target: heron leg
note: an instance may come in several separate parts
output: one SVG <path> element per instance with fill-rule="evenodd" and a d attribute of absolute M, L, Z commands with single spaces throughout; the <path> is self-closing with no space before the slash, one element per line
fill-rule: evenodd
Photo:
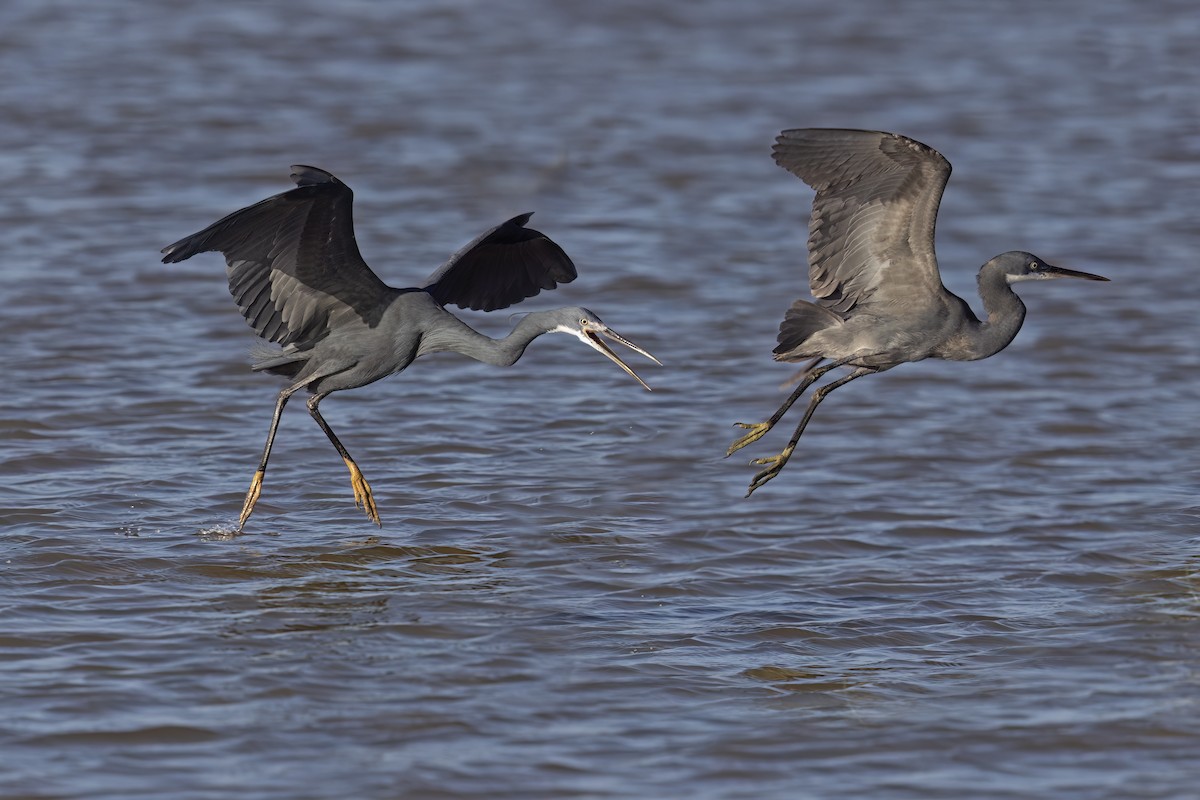
<path fill-rule="evenodd" d="M 313 394 L 307 401 L 308 410 L 314 419 L 340 454 L 350 472 L 350 476 L 356 506 L 362 508 L 370 520 L 382 528 L 382 525 L 370 487 L 359 468 L 345 447 L 319 412 L 318 405 L 327 394 Z"/>
<path fill-rule="evenodd" d="M 810 368 L 800 376 L 801 382 L 789 397 L 767 421 L 758 423 L 735 423 L 735 427 L 740 427 L 751 431 L 732 443 L 727 450 L 726 458 L 738 450 L 758 440 L 774 427 L 808 388 L 831 370 L 844 365 L 855 358 L 851 358 L 840 360 L 815 369 L 811 368 L 816 362 L 810 362 Z"/>
<path fill-rule="evenodd" d="M 750 496 L 756 489 L 760 488 L 779 474 L 790 458 L 799 440 L 807 426 L 816 408 L 830 392 L 847 383 L 865 375 L 873 374 L 879 370 L 869 367 L 860 367 L 850 374 L 829 383 L 815 391 L 801 420 L 784 450 L 779 455 L 756 459 L 749 463 L 756 465 L 762 465 L 768 467 L 755 475 L 750 484 L 746 497 Z"/>
<path fill-rule="evenodd" d="M 250 516 L 260 495 L 264 475 L 274 440 L 284 407 L 292 394 L 301 387 L 292 385 L 281 390 L 278 396 L 270 428 L 262 456 L 258 467 L 254 475 L 249 489 L 245 497 L 236 532 L 241 533 L 246 522 Z"/>

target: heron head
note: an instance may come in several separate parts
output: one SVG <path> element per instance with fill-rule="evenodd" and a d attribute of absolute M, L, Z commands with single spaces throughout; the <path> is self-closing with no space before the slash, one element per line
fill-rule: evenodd
<path fill-rule="evenodd" d="M 550 332 L 559 332 L 573 335 L 614 362 L 646 389 L 651 389 L 609 346 L 605 339 L 618 343 L 642 355 L 661 366 L 661 362 L 648 352 L 611 329 L 590 310 L 580 307 L 561 308 L 555 312 L 557 324 L 550 328 Z"/>
<path fill-rule="evenodd" d="M 1008 283 L 1032 280 L 1043 280 L 1063 278 L 1077 278 L 1098 281 L 1109 281 L 1106 277 L 1080 271 L 1055 266 L 1030 253 L 1022 251 L 1010 251 L 994 258 L 990 263 L 996 264 L 1003 273 Z"/>

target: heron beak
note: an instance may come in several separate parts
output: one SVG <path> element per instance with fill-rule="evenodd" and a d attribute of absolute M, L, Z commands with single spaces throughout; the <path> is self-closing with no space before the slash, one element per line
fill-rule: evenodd
<path fill-rule="evenodd" d="M 1080 271 L 1044 264 L 1041 271 L 1041 275 L 1044 279 L 1063 278 L 1077 278 L 1096 281 L 1110 281 L 1105 277 Z"/>
<path fill-rule="evenodd" d="M 661 362 L 647 351 L 633 343 L 606 326 L 589 326 L 582 329 L 579 335 L 582 341 L 601 353 L 614 362 L 646 389 L 652 390 L 609 346 L 602 337 L 606 337 L 642 355 L 661 366 Z"/>

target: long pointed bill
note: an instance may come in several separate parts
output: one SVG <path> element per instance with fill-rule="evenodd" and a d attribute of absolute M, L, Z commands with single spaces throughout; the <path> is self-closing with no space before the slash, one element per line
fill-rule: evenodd
<path fill-rule="evenodd" d="M 1098 281 L 1110 281 L 1105 277 L 1080 271 L 1049 265 L 1043 265 L 1043 276 L 1051 278 L 1077 278 Z"/>
<path fill-rule="evenodd" d="M 607 357 L 619 366 L 647 390 L 652 390 L 649 386 L 615 353 L 601 337 L 606 337 L 642 355 L 661 366 L 661 362 L 647 351 L 631 342 L 607 327 L 590 327 L 582 331 L 581 340 Z"/>

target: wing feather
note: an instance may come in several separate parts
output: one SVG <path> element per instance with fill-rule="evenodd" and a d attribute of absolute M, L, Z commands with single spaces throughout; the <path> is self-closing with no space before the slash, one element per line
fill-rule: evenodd
<path fill-rule="evenodd" d="M 576 267 L 560 246 L 538 231 L 524 227 L 532 215 L 531 212 L 513 218 L 487 231 L 459 250 L 427 280 L 424 288 L 441 304 L 486 311 L 504 308 L 573 280 L 577 277 Z"/>
<path fill-rule="evenodd" d="M 355 240 L 352 217 L 353 192 L 328 172 L 299 164 L 291 169 L 297 187 L 230 214 L 207 228 L 163 249 L 165 263 L 179 262 L 201 252 L 216 251 L 225 255 L 229 288 L 244 317 L 260 337 L 282 345 L 317 342 L 334 328 L 356 319 L 370 326 L 377 325 L 391 292 L 362 259 Z"/>
<path fill-rule="evenodd" d="M 834 129 L 795 129 L 782 131 L 772 152 L 777 163 L 816 190 L 809 226 L 809 275 L 811 292 L 819 305 L 844 315 L 855 308 L 881 302 L 924 305 L 944 291 L 934 252 L 934 232 L 938 206 L 951 170 L 949 162 L 932 148 L 903 136 L 881 132 Z"/>

